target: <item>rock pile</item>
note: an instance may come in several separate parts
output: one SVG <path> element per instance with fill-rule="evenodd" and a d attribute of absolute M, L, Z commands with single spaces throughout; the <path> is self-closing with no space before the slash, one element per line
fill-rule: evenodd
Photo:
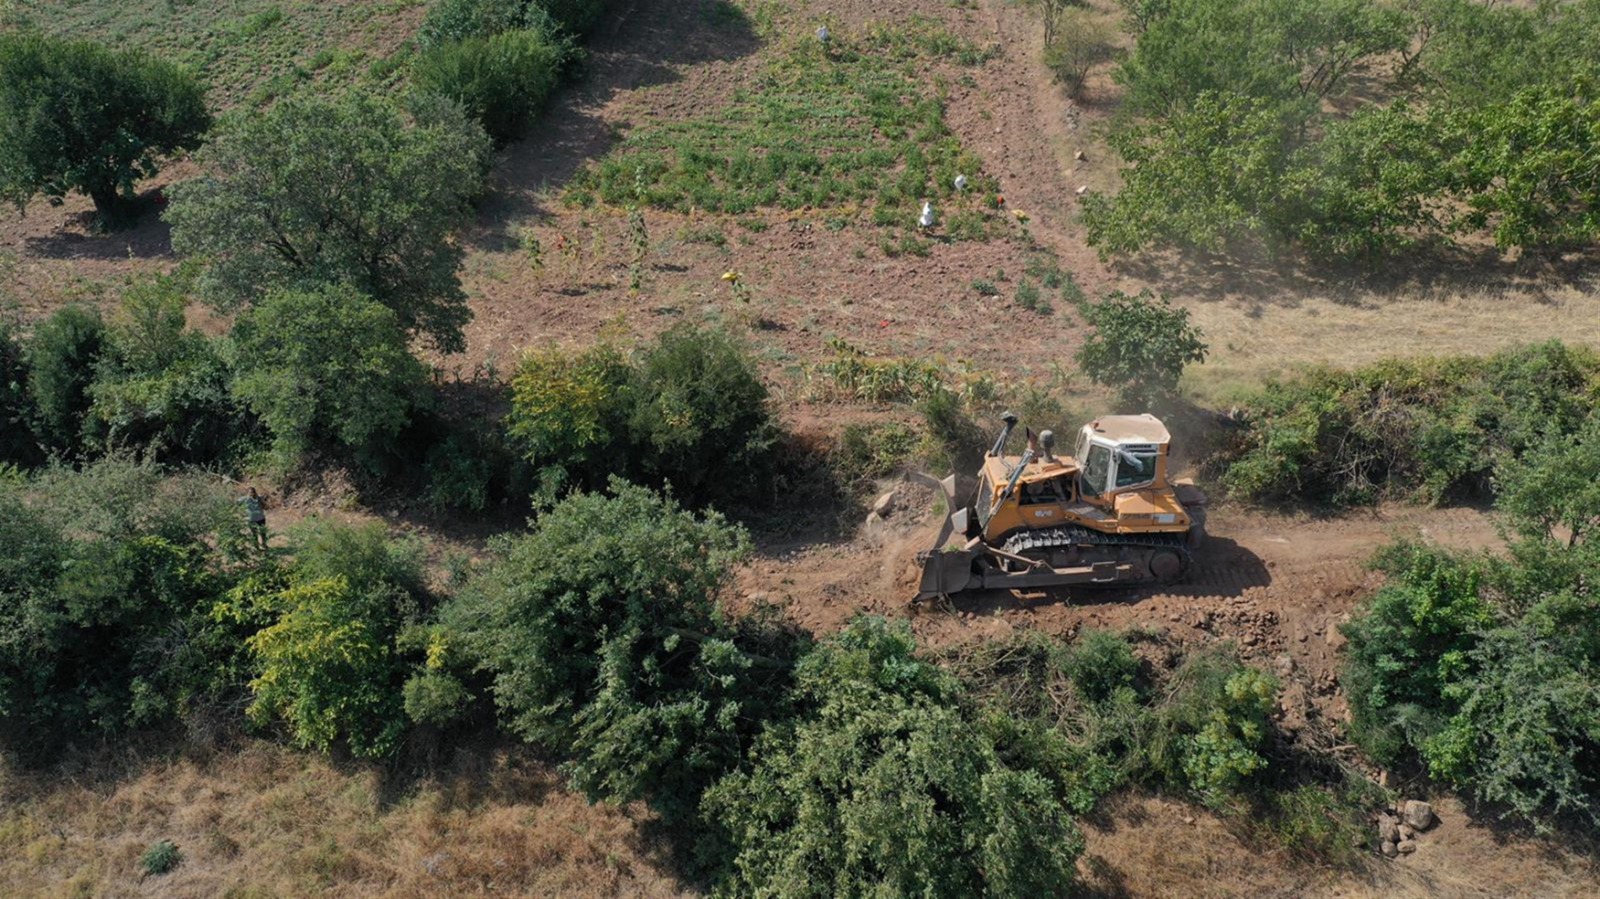
<path fill-rule="evenodd" d="M 1379 851 L 1386 857 L 1392 858 L 1415 852 L 1418 845 L 1416 836 L 1432 827 L 1437 820 L 1429 803 L 1419 800 L 1406 800 L 1384 810 L 1378 817 L 1377 822 Z"/>

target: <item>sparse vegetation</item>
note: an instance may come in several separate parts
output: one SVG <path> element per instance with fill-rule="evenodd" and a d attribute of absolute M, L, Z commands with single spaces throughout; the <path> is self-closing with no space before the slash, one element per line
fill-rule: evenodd
<path fill-rule="evenodd" d="M 657 208 L 743 214 L 762 207 L 826 209 L 868 203 L 903 229 L 913 227 L 922 198 L 937 197 L 953 213 L 964 204 L 952 185 L 956 174 L 967 174 L 971 198 L 994 189 L 979 160 L 961 146 L 944 119 L 942 101 L 930 93 L 914 74 L 913 61 L 951 57 L 964 61 L 977 51 L 926 20 L 914 19 L 898 27 L 879 26 L 859 35 L 836 35 L 824 53 L 813 40 L 790 41 L 768 66 L 756 88 L 744 91 L 709 117 L 635 130 L 618 149 L 583 174 L 568 192 L 569 201 L 582 203 L 594 198 L 618 207 L 634 201 L 636 175 L 643 173 L 643 202 Z M 927 253 L 920 243 L 910 238 L 886 244 L 885 254 Z"/>

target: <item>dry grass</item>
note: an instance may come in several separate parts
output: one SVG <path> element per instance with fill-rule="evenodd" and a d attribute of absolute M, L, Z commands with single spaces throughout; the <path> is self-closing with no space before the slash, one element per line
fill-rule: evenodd
<path fill-rule="evenodd" d="M 1387 899 L 1407 897 L 1586 899 L 1600 893 L 1600 869 L 1593 861 L 1559 848 L 1501 835 L 1468 821 L 1459 803 L 1447 799 L 1434 802 L 1441 824 L 1421 836 L 1417 853 L 1392 861 L 1373 855 L 1352 871 L 1312 868 L 1242 842 L 1222 821 L 1205 811 L 1166 798 L 1130 796 L 1112 801 L 1099 823 L 1086 826 L 1087 848 L 1080 867 L 1092 897 L 1142 896 L 1205 899 L 1228 897 L 1341 897 L 1345 899 Z"/>
<path fill-rule="evenodd" d="M 338 767 L 321 757 L 295 753 L 261 741 L 211 758 L 136 762 L 110 779 L 4 772 L 0 841 L 10 849 L 0 860 L 0 896 L 162 896 L 166 897 L 531 895 L 536 896 L 677 896 L 687 894 L 640 832 L 650 819 L 643 809 L 593 806 L 563 788 L 553 770 L 518 748 L 464 749 L 448 772 L 397 789 L 373 766 Z M 137 858 L 151 844 L 163 838 L 178 844 L 183 860 L 171 874 L 143 877 Z"/>
<path fill-rule="evenodd" d="M 1234 298 L 1214 301 L 1182 301 L 1206 336 L 1212 352 L 1205 365 L 1192 368 L 1186 375 L 1186 386 L 1202 401 L 1225 402 L 1233 392 L 1314 363 L 1351 368 L 1384 358 L 1455 354 L 1486 355 L 1512 346 L 1554 339 L 1600 348 L 1600 294 L 1573 287 L 1544 293 L 1509 290 L 1461 291 L 1442 296 L 1395 296 L 1357 301 L 1329 295 L 1308 295 L 1287 303 Z"/>

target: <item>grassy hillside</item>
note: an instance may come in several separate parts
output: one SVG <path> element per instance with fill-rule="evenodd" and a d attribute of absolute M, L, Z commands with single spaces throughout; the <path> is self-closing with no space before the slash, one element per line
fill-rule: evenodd
<path fill-rule="evenodd" d="M 363 81 L 386 83 L 393 73 L 392 56 L 412 35 L 426 8 L 425 0 L 165 0 L 137 3 L 85 0 L 46 3 L 35 0 L 20 0 L 10 4 L 4 20 L 11 24 L 28 23 L 55 35 L 95 40 L 114 46 L 137 47 L 195 68 L 210 87 L 214 104 L 259 104 L 309 82 L 328 88 Z"/>

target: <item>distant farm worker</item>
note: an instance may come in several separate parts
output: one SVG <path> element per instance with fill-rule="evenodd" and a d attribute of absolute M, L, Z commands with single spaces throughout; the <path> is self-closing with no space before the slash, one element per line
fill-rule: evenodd
<path fill-rule="evenodd" d="M 245 508 L 250 528 L 257 547 L 266 550 L 268 541 L 266 519 L 263 502 L 256 488 L 251 487 L 247 495 L 239 499 Z"/>

